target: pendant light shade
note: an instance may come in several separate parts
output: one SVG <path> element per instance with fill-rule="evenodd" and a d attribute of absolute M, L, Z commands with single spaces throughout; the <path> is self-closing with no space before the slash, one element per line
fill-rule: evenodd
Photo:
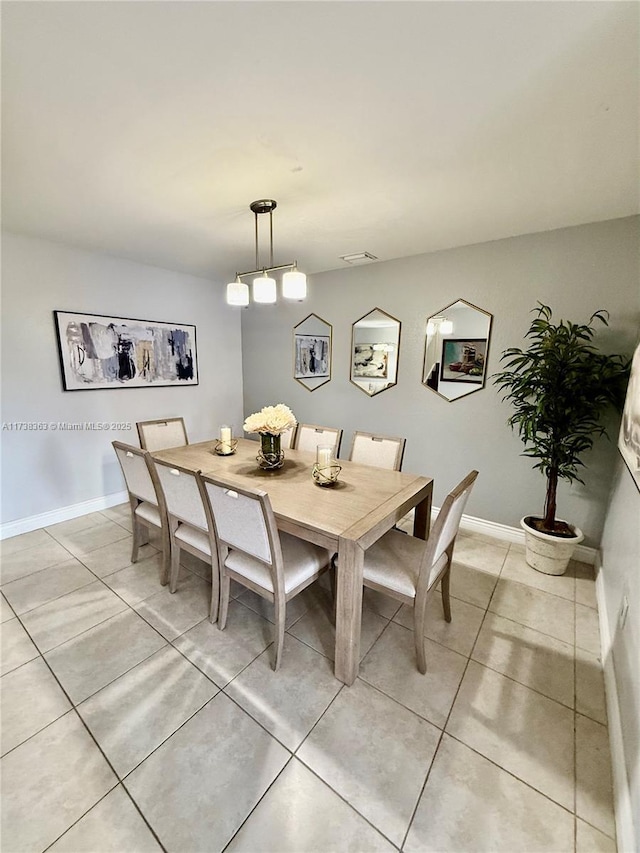
<path fill-rule="evenodd" d="M 242 281 L 245 277 L 257 275 L 252 284 L 253 302 L 272 305 L 277 299 L 276 280 L 267 274 L 284 270 L 289 270 L 282 276 L 282 290 L 284 298 L 301 301 L 306 298 L 307 292 L 306 275 L 298 270 L 297 262 L 275 265 L 273 259 L 273 234 L 272 215 L 278 204 L 274 199 L 260 199 L 251 203 L 250 209 L 254 215 L 255 229 L 255 260 L 256 268 L 247 272 L 236 273 L 236 281 L 227 285 L 226 300 L 229 305 L 243 307 L 249 305 L 249 287 Z M 258 217 L 264 214 L 269 214 L 269 266 L 260 265 Z"/>
<path fill-rule="evenodd" d="M 300 301 L 305 300 L 307 293 L 306 275 L 298 270 L 295 266 L 292 271 L 285 273 L 282 278 L 282 289 L 284 298 Z"/>
<path fill-rule="evenodd" d="M 276 284 L 276 280 L 267 276 L 265 271 L 263 275 L 253 280 L 253 298 L 256 303 L 271 304 L 275 303 L 277 298 Z"/>
<path fill-rule="evenodd" d="M 231 282 L 227 285 L 226 296 L 227 304 L 234 306 L 246 307 L 249 303 L 249 287 L 237 277 L 235 282 Z"/>

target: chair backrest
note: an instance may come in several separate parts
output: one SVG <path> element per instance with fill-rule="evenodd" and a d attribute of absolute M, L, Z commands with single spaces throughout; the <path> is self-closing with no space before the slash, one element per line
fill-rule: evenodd
<path fill-rule="evenodd" d="M 287 430 L 281 434 L 281 449 L 286 449 L 295 447 L 295 442 L 297 429 L 297 425 Z"/>
<path fill-rule="evenodd" d="M 175 418 L 138 422 L 137 427 L 141 447 L 151 452 L 168 448 L 187 445 L 189 443 L 183 417 Z"/>
<path fill-rule="evenodd" d="M 205 531 L 209 532 L 208 522 L 196 474 L 183 468 L 151 458 L 151 465 L 157 479 L 158 485 L 162 492 L 168 515 L 173 518 Z"/>
<path fill-rule="evenodd" d="M 148 451 L 114 440 L 112 443 L 122 471 L 129 494 L 141 500 L 157 506 L 159 502 L 149 465 L 150 457 Z"/>
<path fill-rule="evenodd" d="M 442 505 L 429 537 L 422 562 L 418 584 L 417 595 L 437 581 L 441 570 L 438 565 L 441 560 L 443 569 L 446 565 L 446 560 L 442 560 L 443 556 L 452 544 L 457 536 L 462 515 L 473 486 L 479 473 L 474 470 L 469 473 L 447 496 Z"/>
<path fill-rule="evenodd" d="M 401 467 L 406 440 L 405 438 L 375 435 L 367 432 L 355 431 L 353 437 L 349 460 L 361 464 L 399 471 Z"/>
<path fill-rule="evenodd" d="M 243 489 L 225 480 L 211 476 L 199 474 L 199 481 L 204 501 L 208 506 L 218 544 L 243 552 L 263 562 L 270 568 L 274 591 L 284 590 L 284 576 L 281 546 L 275 518 L 268 494 L 264 491 Z"/>
<path fill-rule="evenodd" d="M 340 444 L 342 436 L 342 429 L 331 428 L 308 424 L 299 424 L 297 430 L 295 449 L 299 450 L 315 452 L 318 445 L 335 445 L 335 456 L 338 456 Z"/>

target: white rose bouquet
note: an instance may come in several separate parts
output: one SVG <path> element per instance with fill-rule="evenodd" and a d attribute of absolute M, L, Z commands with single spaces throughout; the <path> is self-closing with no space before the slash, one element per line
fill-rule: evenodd
<path fill-rule="evenodd" d="M 262 410 L 247 417 L 243 426 L 243 430 L 248 433 L 254 433 L 280 435 L 296 425 L 297 421 L 293 413 L 287 405 L 281 403 L 274 406 L 266 406 Z"/>

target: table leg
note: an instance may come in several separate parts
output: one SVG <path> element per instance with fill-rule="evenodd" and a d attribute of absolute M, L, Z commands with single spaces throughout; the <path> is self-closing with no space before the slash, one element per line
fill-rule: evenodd
<path fill-rule="evenodd" d="M 363 583 L 363 573 L 364 551 L 355 541 L 340 538 L 338 554 L 336 618 L 335 677 L 350 686 L 357 677 L 359 665 Z"/>
<path fill-rule="evenodd" d="M 429 537 L 431 516 L 432 500 L 432 490 L 430 490 L 428 496 L 415 507 L 414 523 L 413 536 L 425 540 Z"/>

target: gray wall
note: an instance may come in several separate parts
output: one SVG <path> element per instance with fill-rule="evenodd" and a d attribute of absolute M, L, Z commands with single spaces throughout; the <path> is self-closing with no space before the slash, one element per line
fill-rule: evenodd
<path fill-rule="evenodd" d="M 133 431 L 102 432 L 2 431 L 2 522 L 12 521 L 120 491 L 124 487 L 111 444 L 112 439 L 138 444 L 135 421 L 183 415 L 191 441 L 209 439 L 223 422 L 241 422 L 242 408 L 240 317 L 225 304 L 223 288 L 206 280 L 23 236 L 4 233 L 2 249 L 2 421 L 49 422 L 131 422 Z M 193 387 L 63 392 L 52 313 L 53 309 L 196 324 L 200 385 Z"/>
<path fill-rule="evenodd" d="M 622 458 L 618 455 L 602 541 L 602 567 L 607 618 L 611 634 L 611 645 L 620 711 L 620 718 L 625 750 L 626 767 L 630 791 L 636 838 L 640 841 L 640 571 L 640 494 Z M 624 595 L 629 600 L 629 611 L 623 628 L 618 621 Z"/>
<path fill-rule="evenodd" d="M 631 353 L 636 341 L 640 315 L 640 290 L 638 284 L 638 217 L 634 217 L 508 239 L 315 275 L 310 280 L 310 297 L 303 303 L 252 306 L 242 311 L 244 398 L 245 415 L 269 403 L 286 402 L 301 421 L 345 428 L 341 456 L 347 457 L 354 429 L 407 436 L 404 470 L 435 477 L 434 502 L 439 505 L 446 491 L 474 467 L 481 473 L 466 512 L 476 517 L 515 526 L 524 514 L 543 511 L 544 480 L 521 455 L 522 444 L 505 424 L 510 412 L 492 385 L 451 404 L 421 385 L 426 319 L 460 297 L 494 314 L 488 365 L 489 373 L 498 371 L 501 350 L 521 344 L 537 299 L 552 306 L 557 317 L 586 322 L 593 311 L 603 307 L 611 312 L 611 326 L 598 335 L 603 350 Z M 376 306 L 402 320 L 398 385 L 370 399 L 349 381 L 351 324 Z M 603 440 L 586 459 L 586 486 L 560 487 L 559 514 L 580 526 L 586 534 L 585 545 L 595 546 L 600 540 L 616 445 Z M 333 381 L 310 393 L 292 378 L 292 328 L 312 311 L 333 325 Z"/>

